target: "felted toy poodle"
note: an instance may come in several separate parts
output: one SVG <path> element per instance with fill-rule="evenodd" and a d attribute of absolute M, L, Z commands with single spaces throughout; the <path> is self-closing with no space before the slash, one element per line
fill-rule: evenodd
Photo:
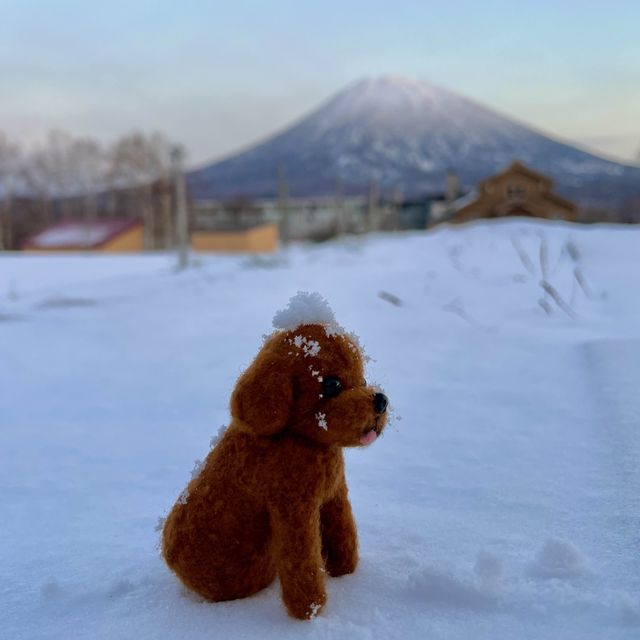
<path fill-rule="evenodd" d="M 346 486 L 342 447 L 370 445 L 383 430 L 386 420 L 387 398 L 382 392 L 368 385 L 364 377 L 364 357 L 356 339 L 337 325 L 327 302 L 317 294 L 300 293 L 273 319 L 276 330 L 265 342 L 252 364 L 240 377 L 230 400 L 232 422 L 165 520 L 161 547 L 165 560 L 185 586 L 212 602 L 248 597 L 271 584 L 279 575 L 283 599 L 290 616 L 301 619 L 313 618 L 326 602 L 325 573 L 336 577 L 354 572 L 358 561 L 357 535 Z"/>

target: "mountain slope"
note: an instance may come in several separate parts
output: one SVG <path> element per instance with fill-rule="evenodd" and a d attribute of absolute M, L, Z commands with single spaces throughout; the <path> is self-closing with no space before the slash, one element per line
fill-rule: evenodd
<path fill-rule="evenodd" d="M 277 166 L 285 167 L 291 194 L 303 196 L 335 193 L 338 178 L 348 192 L 363 192 L 373 179 L 385 190 L 401 189 L 404 193 L 415 194 L 441 189 L 447 169 L 452 168 L 468 188 L 516 158 L 554 177 L 561 192 L 593 201 L 611 197 L 621 199 L 640 191 L 640 169 L 603 159 L 552 139 L 451 91 L 424 82 L 392 77 L 362 80 L 350 85 L 290 128 L 247 150 L 194 172 L 189 177 L 190 188 L 196 198 L 221 198 L 243 195 L 251 197 L 272 196 L 277 192 Z"/>

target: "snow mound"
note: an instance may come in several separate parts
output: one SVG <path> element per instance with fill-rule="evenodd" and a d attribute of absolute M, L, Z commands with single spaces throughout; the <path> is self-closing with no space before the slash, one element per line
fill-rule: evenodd
<path fill-rule="evenodd" d="M 586 561 L 580 552 L 571 542 L 555 538 L 549 538 L 539 550 L 530 569 L 531 574 L 537 577 L 548 579 L 554 578 L 561 579 L 568 579 L 577 578 L 587 573 Z"/>
<path fill-rule="evenodd" d="M 62 593 L 62 589 L 59 583 L 54 579 L 50 579 L 44 583 L 41 587 L 41 593 L 44 598 L 52 599 L 58 597 Z"/>
<path fill-rule="evenodd" d="M 474 568 L 475 573 L 484 586 L 495 587 L 501 582 L 503 575 L 503 568 L 501 559 L 489 552 L 482 550 L 478 554 Z"/>
<path fill-rule="evenodd" d="M 494 593 L 490 590 L 486 589 L 471 582 L 431 567 L 425 567 L 410 576 L 408 581 L 410 590 L 419 597 L 434 605 L 475 609 L 483 609 L 494 604 Z"/>
<path fill-rule="evenodd" d="M 337 333 L 340 329 L 335 319 L 334 313 L 326 300 L 317 292 L 312 293 L 300 291 L 290 299 L 286 308 L 276 312 L 273 318 L 273 328 L 284 330 L 292 330 L 306 324 L 319 324 L 324 326 L 328 332 Z"/>
<path fill-rule="evenodd" d="M 622 593 L 619 597 L 621 622 L 628 626 L 640 626 L 640 599 L 632 596 L 626 593 Z"/>

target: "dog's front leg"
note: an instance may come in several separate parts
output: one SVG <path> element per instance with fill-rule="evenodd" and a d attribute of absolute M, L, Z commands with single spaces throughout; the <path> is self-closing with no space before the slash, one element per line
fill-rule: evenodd
<path fill-rule="evenodd" d="M 323 552 L 326 568 L 329 575 L 336 577 L 354 572 L 358 561 L 357 536 L 356 527 L 348 497 L 346 484 L 343 480 L 335 497 L 323 505 L 321 512 L 321 525 Z"/>
<path fill-rule="evenodd" d="M 282 590 L 282 596 L 290 616 L 300 619 L 308 619 L 315 616 L 325 604 L 326 598 L 323 563 L 321 549 L 319 514 L 319 506 L 310 501 L 288 501 L 271 508 L 271 521 L 277 557 L 277 564 Z"/>

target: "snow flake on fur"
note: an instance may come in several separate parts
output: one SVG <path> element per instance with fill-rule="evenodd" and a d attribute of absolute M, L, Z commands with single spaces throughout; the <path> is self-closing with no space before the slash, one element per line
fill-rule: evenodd
<path fill-rule="evenodd" d="M 192 480 L 196 478 L 200 473 L 204 465 L 203 461 L 199 459 L 194 460 L 194 465 L 191 472 L 191 478 Z"/>
<path fill-rule="evenodd" d="M 226 431 L 227 429 L 227 425 L 221 425 L 215 435 L 211 437 L 210 442 L 210 449 L 213 449 L 220 440 Z"/>
<path fill-rule="evenodd" d="M 289 339 L 288 342 L 304 353 L 304 357 L 313 357 L 317 356 L 321 349 L 321 347 L 318 341 L 312 340 L 300 335 L 296 335 L 293 339 Z"/>
<path fill-rule="evenodd" d="M 309 370 L 312 376 L 312 377 L 317 378 L 318 381 L 321 382 L 323 381 L 323 377 L 324 376 L 320 375 L 320 371 L 314 369 L 312 365 L 309 365 Z"/>

